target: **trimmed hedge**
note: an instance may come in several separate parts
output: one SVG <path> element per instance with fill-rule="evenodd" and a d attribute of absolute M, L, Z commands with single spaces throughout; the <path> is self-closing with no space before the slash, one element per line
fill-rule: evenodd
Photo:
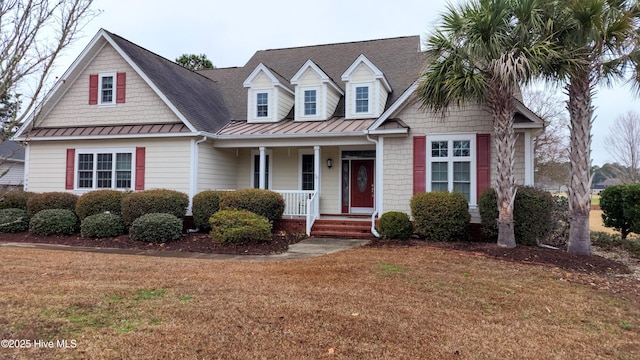
<path fill-rule="evenodd" d="M 52 235 L 72 235 L 76 233 L 78 229 L 78 219 L 76 215 L 73 211 L 66 209 L 47 209 L 37 212 L 31 219 L 29 225 L 29 232 L 35 235 L 47 236 Z"/>
<path fill-rule="evenodd" d="M 213 240 L 223 243 L 250 243 L 267 242 L 272 240 L 272 225 L 265 217 L 245 210 L 220 210 L 213 215 L 210 219 L 210 224 L 211 230 L 210 234 Z"/>
<path fill-rule="evenodd" d="M 555 202 L 552 196 L 549 192 L 529 186 L 518 186 L 514 203 L 514 212 L 513 217 L 516 242 L 521 245 L 537 245 L 540 241 L 548 236 L 555 227 L 553 223 L 554 216 Z M 497 242 L 498 234 L 498 226 L 497 222 L 498 216 L 497 195 L 494 189 L 489 189 L 483 191 L 478 202 L 484 236 L 489 240 Z"/>
<path fill-rule="evenodd" d="M 220 199 L 227 191 L 206 190 L 199 193 L 194 196 L 192 205 L 192 209 L 194 225 L 200 229 L 206 231 L 211 230 L 209 222 L 210 217 L 220 209 Z"/>
<path fill-rule="evenodd" d="M 383 214 L 380 218 L 378 224 L 378 230 L 383 238 L 406 240 L 413 234 L 413 226 L 408 215 L 406 213 L 394 211 L 390 211 Z"/>
<path fill-rule="evenodd" d="M 81 223 L 81 237 L 100 238 L 116 237 L 125 233 L 125 229 L 124 224 L 120 215 L 105 212 L 97 214 L 90 215 L 83 219 Z"/>
<path fill-rule="evenodd" d="M 106 212 L 117 214 L 121 214 L 122 200 L 126 195 L 126 193 L 115 190 L 97 190 L 82 194 L 78 199 L 75 210 L 78 217 L 82 220 L 89 216 Z"/>
<path fill-rule="evenodd" d="M 264 189 L 252 189 L 246 189 L 238 190 L 226 193 L 220 199 L 220 210 L 246 210 L 262 216 L 268 219 L 274 228 L 278 224 L 283 215 L 285 206 L 283 197 L 278 193 Z"/>
<path fill-rule="evenodd" d="M 144 215 L 154 213 L 166 213 L 171 214 L 180 219 L 184 218 L 189 201 L 189 198 L 187 194 L 173 190 L 165 189 L 154 189 L 136 192 L 129 194 L 122 199 L 122 208 L 121 215 L 126 226 L 131 226 L 136 219 Z"/>
<path fill-rule="evenodd" d="M 74 194 L 66 192 L 49 192 L 45 193 L 40 193 L 30 196 L 27 202 L 27 212 L 28 216 L 32 217 L 39 212 L 46 209 L 66 209 L 75 212 L 76 205 L 78 198 L 78 196 Z"/>
<path fill-rule="evenodd" d="M 36 194 L 32 192 L 27 192 L 20 190 L 9 190 L 0 194 L 0 209 L 18 209 L 27 210 L 27 202 L 30 197 Z"/>
<path fill-rule="evenodd" d="M 129 232 L 132 239 L 137 241 L 148 242 L 157 242 L 161 243 L 178 239 L 182 233 L 182 220 L 172 214 L 166 213 L 150 213 L 141 216 L 134 220 Z"/>
<path fill-rule="evenodd" d="M 465 197 L 461 194 L 456 192 L 452 193 L 442 192 L 431 192 L 427 193 L 420 193 L 413 196 L 410 203 L 414 224 L 415 233 L 427 240 L 436 241 L 461 241 L 468 240 L 469 236 L 469 223 L 471 218 L 468 207 L 468 203 Z"/>
<path fill-rule="evenodd" d="M 0 209 L 0 233 L 13 233 L 24 232 L 28 230 L 29 226 L 29 219 L 25 210 L 17 208 L 11 209 Z"/>

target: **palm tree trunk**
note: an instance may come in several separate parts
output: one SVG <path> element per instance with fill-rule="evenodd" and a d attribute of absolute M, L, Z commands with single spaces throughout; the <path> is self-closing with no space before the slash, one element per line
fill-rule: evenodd
<path fill-rule="evenodd" d="M 593 89 L 590 72 L 586 69 L 571 78 L 570 82 L 567 88 L 569 97 L 567 105 L 570 116 L 570 158 L 571 168 L 569 192 L 570 226 L 568 249 L 568 253 L 591 255 L 591 246 L 589 224 L 591 178 L 590 173 L 591 162 L 590 153 L 592 117 L 593 109 L 591 102 Z"/>
<path fill-rule="evenodd" d="M 506 86 L 501 86 L 494 84 L 490 90 L 487 102 L 492 114 L 494 121 L 494 141 L 497 154 L 497 163 L 496 184 L 497 202 L 499 215 L 498 220 L 498 235 L 497 246 L 511 248 L 516 247 L 513 218 L 513 206 L 515 195 L 515 183 L 513 173 L 515 150 L 515 136 L 513 128 L 515 109 L 515 105 L 513 101 L 513 95 Z"/>

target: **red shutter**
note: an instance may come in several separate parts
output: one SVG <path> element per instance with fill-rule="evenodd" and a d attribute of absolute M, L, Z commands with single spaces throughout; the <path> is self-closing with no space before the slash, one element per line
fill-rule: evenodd
<path fill-rule="evenodd" d="M 413 141 L 413 193 L 414 195 L 418 193 L 426 191 L 426 136 L 414 136 Z"/>
<path fill-rule="evenodd" d="M 126 73 L 122 72 L 118 72 L 117 74 L 116 85 L 116 103 L 125 103 L 126 91 Z"/>
<path fill-rule="evenodd" d="M 65 189 L 70 190 L 74 190 L 74 177 L 75 155 L 75 149 L 67 149 L 66 160 L 66 172 Z"/>
<path fill-rule="evenodd" d="M 98 75 L 96 74 L 92 74 L 90 75 L 89 88 L 89 105 L 96 105 L 98 102 Z"/>
<path fill-rule="evenodd" d="M 144 147 L 136 147 L 136 154 L 135 177 L 135 190 L 144 190 L 145 182 L 145 164 L 146 152 Z"/>
<path fill-rule="evenodd" d="M 490 134 L 476 134 L 477 159 L 476 160 L 477 184 L 477 196 L 479 199 L 480 193 L 491 186 L 491 163 Z"/>

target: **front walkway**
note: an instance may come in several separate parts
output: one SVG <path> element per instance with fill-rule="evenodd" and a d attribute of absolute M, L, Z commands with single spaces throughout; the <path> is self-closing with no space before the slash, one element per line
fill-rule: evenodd
<path fill-rule="evenodd" d="M 264 261 L 298 259 L 321 256 L 369 244 L 369 240 L 353 239 L 317 238 L 308 238 L 290 246 L 287 252 L 281 254 L 271 255 L 241 255 L 215 254 L 188 252 L 161 251 L 130 249 L 101 248 L 31 243 L 22 243 L 10 242 L 6 243 L 0 242 L 0 247 L 24 248 L 50 250 L 75 251 L 110 254 L 133 255 L 164 257 L 185 258 L 219 260 L 241 260 Z"/>

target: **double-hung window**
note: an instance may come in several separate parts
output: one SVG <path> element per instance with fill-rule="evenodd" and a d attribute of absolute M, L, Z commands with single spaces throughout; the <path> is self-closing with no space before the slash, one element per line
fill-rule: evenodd
<path fill-rule="evenodd" d="M 369 113 L 369 86 L 355 86 L 355 113 Z"/>
<path fill-rule="evenodd" d="M 314 168 L 315 168 L 314 158 L 314 154 L 302 154 L 301 163 L 302 168 L 301 169 L 301 190 L 314 190 L 315 184 Z"/>
<path fill-rule="evenodd" d="M 317 91 L 315 90 L 305 90 L 304 93 L 304 115 L 307 116 L 316 115 L 317 113 Z"/>
<path fill-rule="evenodd" d="M 105 73 L 99 75 L 99 104 L 104 105 L 115 104 L 116 77 L 114 73 Z"/>
<path fill-rule="evenodd" d="M 268 101 L 269 95 L 267 92 L 260 92 L 256 94 L 256 117 L 261 118 L 265 118 L 269 116 L 269 105 Z"/>
<path fill-rule="evenodd" d="M 428 191 L 439 191 L 460 192 L 470 203 L 475 203 L 475 155 L 475 137 L 472 135 L 446 135 L 444 136 L 427 136 L 428 141 L 427 146 L 427 159 L 428 165 L 427 177 Z"/>
<path fill-rule="evenodd" d="M 96 150 L 98 151 L 78 151 L 76 167 L 77 185 L 77 189 L 132 189 L 133 151 L 120 150 L 112 151 Z"/>

